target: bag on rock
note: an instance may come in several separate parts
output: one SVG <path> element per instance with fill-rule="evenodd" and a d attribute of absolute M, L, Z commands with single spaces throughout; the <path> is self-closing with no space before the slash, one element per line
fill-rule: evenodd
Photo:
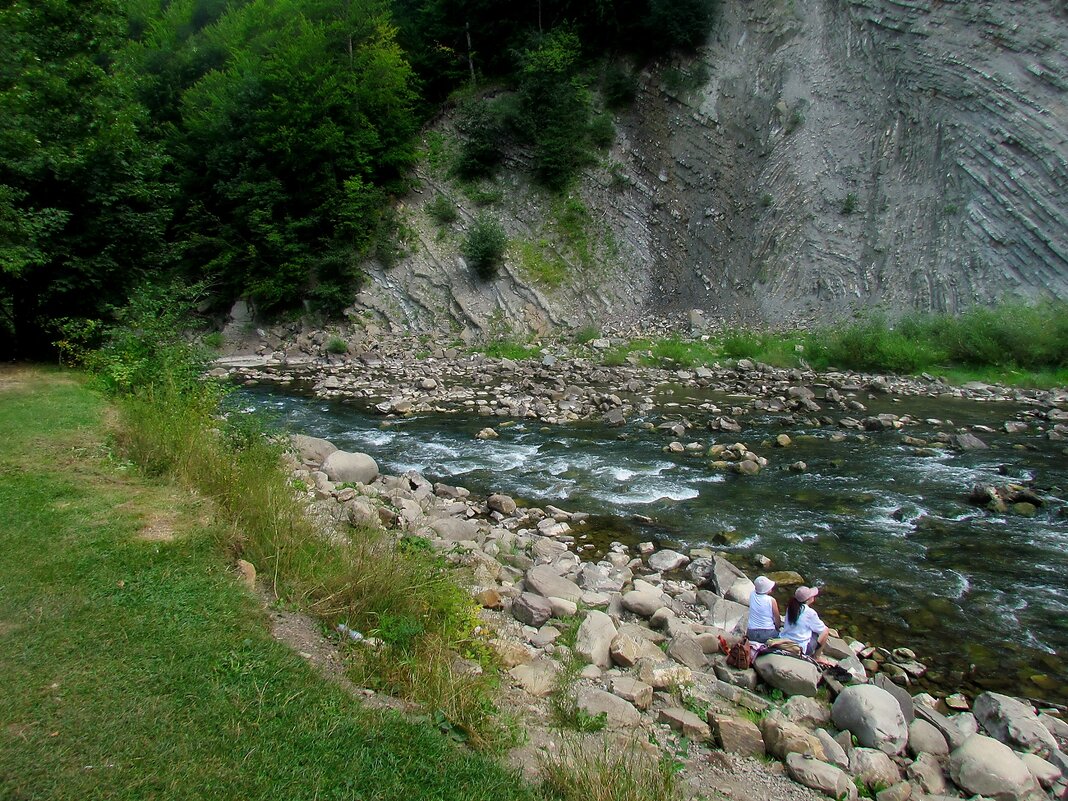
<path fill-rule="evenodd" d="M 724 638 L 720 635 L 719 640 L 721 650 L 726 654 L 726 664 L 730 667 L 738 669 L 747 669 L 752 666 L 753 658 L 752 649 L 747 637 L 736 643 L 730 646 Z"/>

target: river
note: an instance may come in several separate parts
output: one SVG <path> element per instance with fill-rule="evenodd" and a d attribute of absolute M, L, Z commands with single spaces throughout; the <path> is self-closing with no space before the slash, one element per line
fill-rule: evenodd
<path fill-rule="evenodd" d="M 622 430 L 584 423 L 563 426 L 463 415 L 421 415 L 387 420 L 360 405 L 261 386 L 241 388 L 235 398 L 239 408 L 264 410 L 287 430 L 327 438 L 343 449 L 370 452 L 385 473 L 419 472 L 432 480 L 463 486 L 480 495 L 499 491 L 533 504 L 551 504 L 597 516 L 585 533 L 586 559 L 616 540 L 632 545 L 644 540 L 684 548 L 706 546 L 725 551 L 750 574 L 793 569 L 821 588 L 823 618 L 846 635 L 887 647 L 909 646 L 932 669 L 919 686 L 934 689 L 996 689 L 1062 703 L 1068 702 L 1068 672 L 1058 655 L 1068 644 L 1068 463 L 1063 442 L 1051 442 L 1035 431 L 1026 434 L 980 433 L 990 449 L 921 456 L 902 442 L 902 432 L 846 433 L 834 428 L 784 428 L 776 416 L 747 416 L 741 435 L 691 430 L 685 440 L 703 443 L 743 441 L 771 462 L 757 477 L 746 477 L 710 470 L 707 458 L 663 452 L 670 437 L 630 420 Z M 1012 405 L 926 398 L 880 399 L 871 402 L 868 413 L 887 411 L 929 421 L 908 427 L 907 434 L 918 439 L 970 425 L 997 426 L 1014 415 Z M 969 489 L 976 483 L 1000 484 L 1029 480 L 1046 501 L 1034 518 L 996 515 L 968 504 Z M 474 434 L 489 424 L 499 430 L 499 439 L 479 441 Z M 773 449 L 769 442 L 785 431 L 794 441 L 787 449 Z M 679 390 L 665 385 L 657 398 L 662 410 Z M 753 560 L 758 553 L 771 558 L 773 565 L 763 572 Z M 787 469 L 797 459 L 808 464 L 805 473 Z M 713 395 L 695 400 L 726 401 Z"/>

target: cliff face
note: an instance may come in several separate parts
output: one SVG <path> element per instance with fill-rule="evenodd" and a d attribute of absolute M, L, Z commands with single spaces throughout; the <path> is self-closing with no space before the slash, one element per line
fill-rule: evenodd
<path fill-rule="evenodd" d="M 562 245 L 550 202 L 513 176 L 503 179 L 503 199 L 492 209 L 516 243 L 500 279 L 485 285 L 473 279 L 459 257 L 455 236 L 438 237 L 418 209 L 433 192 L 457 193 L 428 174 L 423 193 L 408 199 L 416 237 L 411 255 L 391 270 L 371 269 L 372 282 L 356 305 L 377 310 L 398 326 L 486 328 L 490 320 L 521 331 L 702 310 L 710 317 L 769 324 L 836 320 L 860 308 L 953 311 L 1006 296 L 1068 298 L 1068 10 L 1063 2 L 1040 0 L 725 0 L 715 34 L 696 63 L 661 65 L 645 74 L 637 105 L 617 120 L 618 139 L 607 164 L 593 171 L 574 194 L 588 210 L 586 250 Z M 530 268 L 532 245 L 569 264 L 563 284 L 549 287 Z"/>

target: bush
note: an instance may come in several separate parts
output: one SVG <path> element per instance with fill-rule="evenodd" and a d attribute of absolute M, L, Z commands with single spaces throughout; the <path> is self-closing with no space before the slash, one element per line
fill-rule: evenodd
<path fill-rule="evenodd" d="M 465 101 L 459 108 L 457 128 L 464 137 L 453 167 L 453 173 L 462 179 L 467 180 L 492 176 L 500 162 L 503 154 L 501 146 L 505 131 L 503 122 L 496 113 L 490 101 L 478 97 Z"/>
<path fill-rule="evenodd" d="M 442 194 L 437 194 L 426 206 L 427 214 L 436 222 L 440 225 L 448 225 L 456 221 L 459 217 L 455 204 Z"/>
<path fill-rule="evenodd" d="M 849 215 L 853 213 L 857 210 L 859 202 L 858 195 L 854 192 L 848 193 L 841 206 L 841 214 L 845 215 Z"/>
<path fill-rule="evenodd" d="M 599 149 L 607 149 L 612 145 L 615 140 L 615 128 L 610 114 L 600 114 L 593 117 L 589 126 L 589 137 L 592 144 Z"/>
<path fill-rule="evenodd" d="M 330 354 L 340 355 L 347 353 L 348 349 L 348 343 L 343 339 L 339 337 L 333 337 L 328 342 L 326 346 L 326 352 Z"/>
<path fill-rule="evenodd" d="M 462 249 L 464 258 L 481 279 L 488 280 L 495 276 L 507 245 L 507 238 L 500 224 L 485 215 L 480 215 L 468 233 Z"/>
<path fill-rule="evenodd" d="M 559 751 L 554 755 L 547 751 L 540 760 L 543 777 L 543 790 L 546 797 L 563 801 L 673 801 L 681 797 L 675 766 L 668 761 L 650 756 L 636 744 L 624 748 L 604 738 L 582 738 L 574 736 L 564 740 Z"/>
<path fill-rule="evenodd" d="M 638 88 L 638 81 L 634 73 L 615 64 L 609 64 L 605 69 L 602 81 L 602 93 L 605 104 L 609 109 L 620 110 L 629 107 L 635 100 Z"/>

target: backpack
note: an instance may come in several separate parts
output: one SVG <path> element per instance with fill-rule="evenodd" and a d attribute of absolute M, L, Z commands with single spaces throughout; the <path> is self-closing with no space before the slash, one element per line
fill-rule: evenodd
<path fill-rule="evenodd" d="M 732 645 L 728 645 L 727 641 L 721 636 L 719 639 L 721 649 L 726 655 L 726 664 L 730 667 L 738 669 L 747 669 L 752 666 L 753 658 L 752 649 L 748 639 L 744 637 L 738 642 Z"/>

